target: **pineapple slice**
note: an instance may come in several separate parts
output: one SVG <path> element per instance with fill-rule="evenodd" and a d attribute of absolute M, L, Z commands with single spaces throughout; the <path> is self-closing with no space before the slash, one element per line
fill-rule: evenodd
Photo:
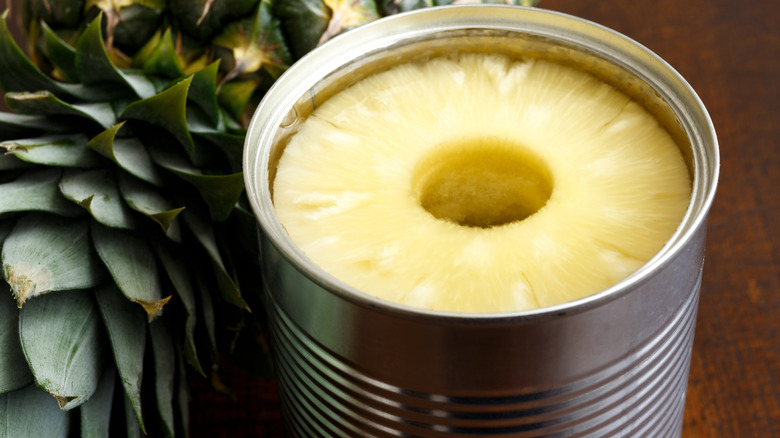
<path fill-rule="evenodd" d="M 373 296 L 410 306 L 441 311 L 477 313 L 514 311 L 555 305 L 596 293 L 622 280 L 648 261 L 673 234 L 686 210 L 692 190 L 688 171 L 677 145 L 651 115 L 625 95 L 584 72 L 542 60 L 513 60 L 500 55 L 463 54 L 401 65 L 365 79 L 329 99 L 306 120 L 287 145 L 279 163 L 273 190 L 276 213 L 292 239 L 313 261 L 335 277 Z"/>

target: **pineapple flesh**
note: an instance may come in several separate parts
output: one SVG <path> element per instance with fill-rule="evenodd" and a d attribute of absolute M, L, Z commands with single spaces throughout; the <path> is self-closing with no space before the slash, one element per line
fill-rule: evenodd
<path fill-rule="evenodd" d="M 360 290 L 384 300 L 434 311 L 479 313 L 520 311 L 564 303 L 604 290 L 630 275 L 656 254 L 676 230 L 689 204 L 691 185 L 688 169 L 676 144 L 652 116 L 624 94 L 584 72 L 547 61 L 530 59 L 513 60 L 500 55 L 462 54 L 402 65 L 364 79 L 326 101 L 305 120 L 282 153 L 273 187 L 275 212 L 294 242 L 326 272 Z"/>

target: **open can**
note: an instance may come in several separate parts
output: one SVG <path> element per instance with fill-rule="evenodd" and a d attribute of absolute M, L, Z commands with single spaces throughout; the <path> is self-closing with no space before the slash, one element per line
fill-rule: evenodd
<path fill-rule="evenodd" d="M 450 437 L 472 435 L 510 437 L 606 436 L 613 437 L 667 437 L 680 436 L 704 256 L 707 213 L 714 197 L 719 166 L 716 134 L 706 110 L 687 82 L 659 57 L 634 41 L 602 26 L 571 16 L 533 8 L 477 5 L 429 8 L 381 19 L 340 36 L 309 53 L 278 79 L 256 110 L 246 138 L 244 161 L 247 191 L 259 223 L 262 271 L 284 422 L 291 437 Z M 400 63 L 421 60 L 453 51 L 498 53 L 513 57 L 538 57 L 582 69 L 629 95 L 658 119 L 679 145 L 690 172 L 693 187 L 689 207 L 674 235 L 650 261 L 620 283 L 588 297 L 547 308 L 498 314 L 461 314 L 420 310 L 383 301 L 349 286 L 320 269 L 295 246 L 274 214 L 271 189 L 277 163 L 287 141 L 302 120 L 327 98 L 363 78 Z"/>

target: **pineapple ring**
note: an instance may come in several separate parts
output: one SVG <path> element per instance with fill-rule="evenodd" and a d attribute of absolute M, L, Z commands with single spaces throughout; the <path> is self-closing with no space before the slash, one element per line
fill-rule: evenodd
<path fill-rule="evenodd" d="M 583 72 L 542 60 L 514 60 L 499 55 L 463 54 L 397 66 L 369 77 L 335 95 L 314 111 L 288 143 L 280 160 L 274 182 L 274 203 L 277 215 L 295 244 L 328 273 L 368 294 L 397 303 L 431 310 L 474 313 L 518 311 L 563 303 L 601 291 L 625 278 L 654 256 L 675 231 L 689 203 L 691 187 L 688 171 L 678 147 L 652 116 L 625 95 Z"/>

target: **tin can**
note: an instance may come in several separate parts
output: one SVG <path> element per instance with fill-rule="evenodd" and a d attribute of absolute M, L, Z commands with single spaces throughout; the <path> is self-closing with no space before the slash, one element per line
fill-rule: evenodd
<path fill-rule="evenodd" d="M 273 86 L 255 112 L 246 139 L 244 160 L 247 191 L 259 223 L 263 278 L 284 421 L 291 437 L 451 437 L 471 435 L 506 437 L 606 436 L 613 437 L 667 437 L 680 436 L 705 247 L 706 217 L 715 193 L 719 164 L 716 134 L 706 110 L 693 90 L 673 68 L 643 46 L 611 30 L 582 19 L 548 11 L 518 7 L 477 5 L 430 8 L 385 18 L 353 30 L 316 49 L 292 66 Z M 599 293 L 554 307 L 498 314 L 459 314 L 420 310 L 382 301 L 344 284 L 311 262 L 292 242 L 275 216 L 271 190 L 276 166 L 289 136 L 314 108 L 330 96 L 365 77 L 399 63 L 421 60 L 454 51 L 502 53 L 509 56 L 540 57 L 588 71 L 641 103 L 666 127 L 681 149 L 693 179 L 690 205 L 675 234 L 655 257 L 626 279 Z"/>

